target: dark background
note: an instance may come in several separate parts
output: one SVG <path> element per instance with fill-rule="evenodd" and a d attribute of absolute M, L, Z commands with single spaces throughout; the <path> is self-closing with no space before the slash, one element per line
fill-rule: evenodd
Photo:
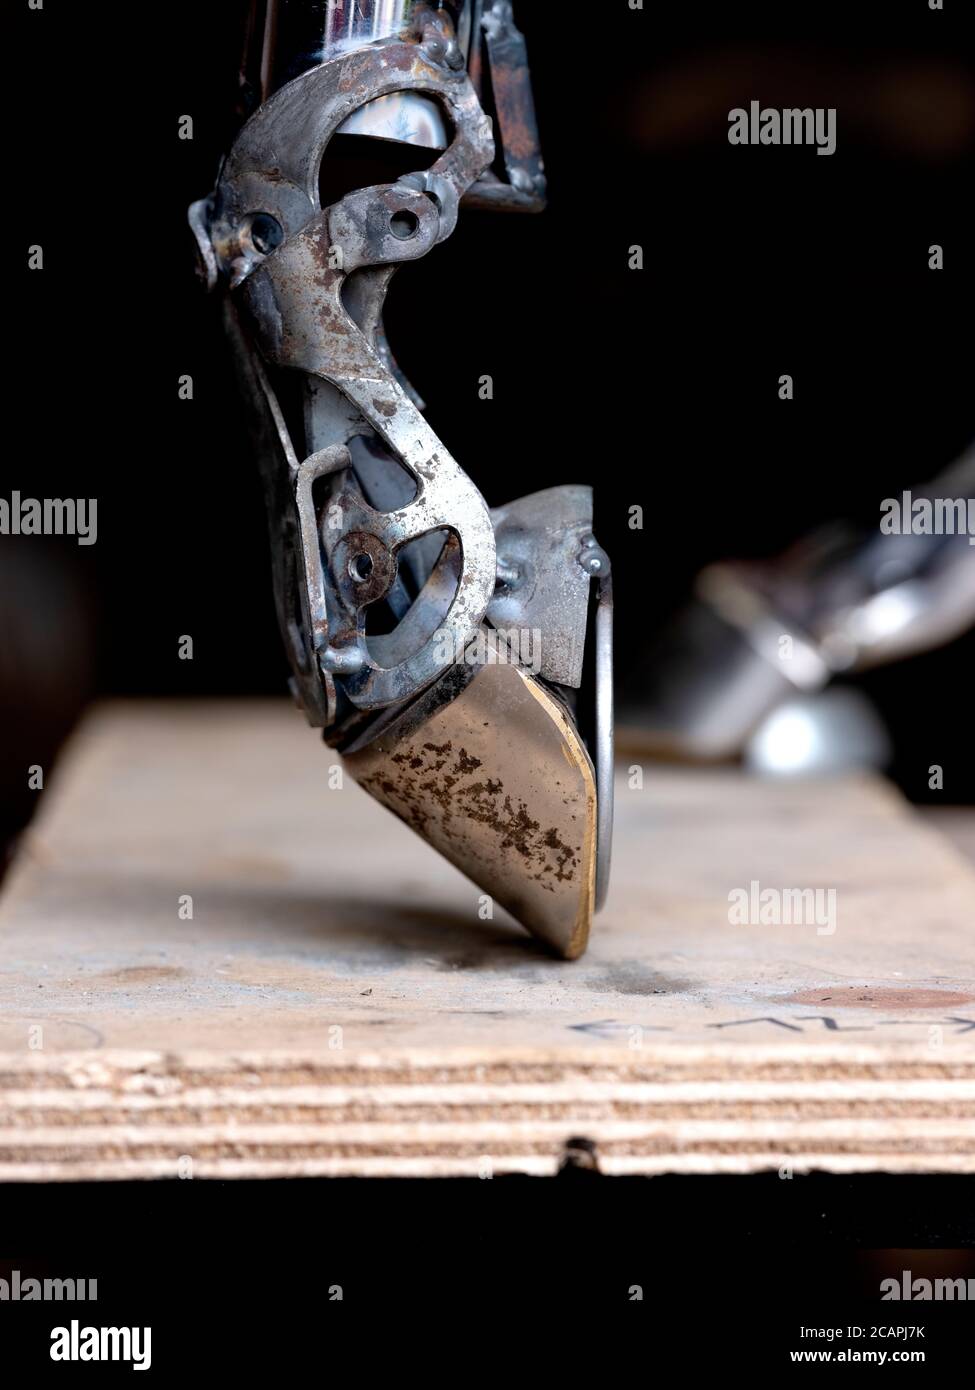
<path fill-rule="evenodd" d="M 468 212 L 443 247 L 397 274 L 386 313 L 392 348 L 427 402 L 431 422 L 492 504 L 562 481 L 594 482 L 598 533 L 616 569 L 620 687 L 703 563 L 728 555 L 771 555 L 818 523 L 845 514 L 873 529 L 881 500 L 945 467 L 975 435 L 971 380 L 971 222 L 965 211 L 975 149 L 975 84 L 962 4 L 838 3 L 648 5 L 634 13 L 623 0 L 565 7 L 522 0 L 515 10 L 528 40 L 551 203 L 541 217 Z M 0 774 L 8 833 L 37 802 L 24 787 L 25 750 L 45 766 L 88 692 L 192 696 L 283 692 L 286 669 L 272 609 L 263 501 L 213 308 L 194 280 L 185 205 L 208 192 L 233 131 L 242 0 L 163 6 L 49 4 L 19 15 L 18 65 L 23 82 L 12 260 L 24 264 L 24 242 L 45 245 L 44 273 L 23 272 L 26 298 L 10 362 L 9 418 L 23 430 L 0 467 L 2 494 L 98 496 L 98 544 L 3 538 Z M 894 735 L 894 776 L 914 799 L 975 801 L 970 709 L 975 636 L 864 680 Z M 830 158 L 806 148 L 730 147 L 726 112 L 755 97 L 767 105 L 836 106 L 838 146 Z M 945 791 L 928 793 L 930 764 L 946 767 Z M 945 246 L 945 270 L 927 269 L 929 244 Z M 796 400 L 778 400 L 778 376 L 794 375 Z M 628 247 L 644 246 L 645 270 L 628 270 Z M 194 637 L 194 660 L 176 659 L 180 635 Z M 494 376 L 495 400 L 478 400 L 481 374 Z M 193 376 L 194 400 L 178 401 L 177 379 Z M 645 530 L 628 529 L 628 508 L 643 505 Z M 194 140 L 176 138 L 182 114 L 193 115 Z"/>
<path fill-rule="evenodd" d="M 386 316 L 394 352 L 427 401 L 431 423 L 492 504 L 561 481 L 595 482 L 598 534 L 614 560 L 622 683 L 703 562 L 726 555 L 772 555 L 817 523 L 845 513 L 874 527 L 881 500 L 945 467 L 975 435 L 971 382 L 972 230 L 966 207 L 975 141 L 975 88 L 961 2 L 932 13 L 925 3 L 654 4 L 636 14 L 621 0 L 566 6 L 522 0 L 515 11 L 528 39 L 551 204 L 540 218 L 467 213 L 451 240 L 395 278 Z M 24 788 L 26 763 L 47 763 L 88 695 L 245 695 L 283 692 L 286 672 L 272 607 L 262 498 L 212 307 L 195 283 L 184 207 L 210 189 L 230 134 L 237 67 L 237 3 L 77 5 L 48 0 L 42 13 L 18 12 L 7 67 L 18 88 L 7 264 L 24 265 L 27 244 L 44 244 L 44 273 L 23 272 L 23 304 L 8 342 L 7 447 L 0 465 L 0 494 L 98 497 L 98 545 L 34 538 L 0 543 L 0 836 L 22 825 L 37 799 Z M 530 1296 L 531 1257 L 566 1279 L 615 1280 L 615 1267 L 588 1263 L 586 1239 L 632 1233 L 622 1281 L 653 1280 L 680 1248 L 690 1290 L 717 1265 L 727 1293 L 746 1248 L 771 1284 L 786 1286 L 798 1267 L 782 1243 L 823 1240 L 804 1269 L 845 1268 L 836 1244 L 971 1244 L 970 1201 L 956 1185 L 911 1179 L 816 1184 L 676 1184 L 656 1203 L 602 1180 L 585 1190 L 586 1230 L 570 1239 L 580 1200 L 572 1183 L 554 1188 L 539 1226 L 537 1184 L 429 1186 L 420 1200 L 389 1187 L 390 1224 L 366 1225 L 376 1258 L 352 1238 L 374 1199 L 342 1196 L 343 1226 L 326 1188 L 234 1187 L 197 1262 L 247 1261 L 247 1249 L 226 1241 L 242 1222 L 299 1234 L 331 1282 L 330 1253 L 395 1291 L 412 1286 L 406 1243 L 449 1228 L 452 1244 L 423 1251 L 423 1269 L 446 1288 L 469 1249 L 480 1248 L 469 1289 Z M 872 675 L 866 683 L 895 735 L 895 776 L 911 796 L 924 797 L 930 763 L 946 766 L 946 799 L 975 801 L 971 727 L 972 635 L 946 650 Z M 145 1266 L 155 1237 L 175 1264 L 183 1239 L 203 1240 L 214 1208 L 198 1183 L 183 1213 L 157 1185 L 87 1194 L 88 1225 L 74 1200 L 43 1222 L 41 1193 L 0 1200 L 23 1212 L 15 1254 L 46 1259 L 74 1220 L 79 1233 L 117 1231 L 107 1262 L 123 1280 L 135 1239 Z M 726 113 L 756 96 L 767 105 L 836 106 L 839 148 L 827 159 L 808 149 L 731 148 Z M 258 1288 L 292 1276 L 259 1248 Z M 779 1205 L 783 1185 L 807 1195 L 790 1219 Z M 943 244 L 947 268 L 929 272 L 927 247 Z M 793 374 L 797 399 L 780 403 L 776 381 Z M 177 378 L 193 375 L 194 401 L 177 400 Z M 644 245 L 645 270 L 626 268 L 631 244 Z M 176 659 L 181 634 L 194 636 L 194 661 Z M 194 141 L 177 140 L 178 117 L 193 115 Z M 644 506 L 645 530 L 627 529 L 628 507 Z M 495 400 L 478 400 L 481 374 L 494 376 Z M 506 1214 L 483 1211 L 485 1185 Z"/>
<path fill-rule="evenodd" d="M 746 1379 L 756 1368 L 787 1371 L 792 1351 L 814 1349 L 923 1350 L 940 1384 L 963 1383 L 972 1351 L 970 1302 L 881 1302 L 880 1281 L 888 1277 L 975 1278 L 970 1180 L 963 1177 L 807 1176 L 605 1178 L 570 1172 L 556 1179 L 233 1182 L 170 1181 L 51 1185 L 42 1204 L 0 1187 L 4 1207 L 0 1276 L 97 1278 L 97 1304 L 0 1304 L 5 1363 L 35 1374 L 48 1364 L 51 1326 L 69 1322 L 152 1327 L 153 1371 L 169 1385 L 190 1370 L 242 1370 L 253 1384 L 255 1369 L 313 1369 L 332 1376 L 345 1361 L 370 1384 L 388 1364 L 391 1381 L 409 1370 L 466 1381 L 497 1366 L 522 1384 L 588 1380 L 590 1361 L 616 1382 L 626 1373 L 652 1382 L 679 1360 L 682 1384 L 709 1370 Z M 923 1326 L 924 1340 L 833 1342 L 800 1338 L 800 1327 L 845 1328 Z M 129 1365 L 91 1366 L 92 1378 L 132 1375 Z M 912 1371 L 889 1363 L 877 1374 L 912 1379 Z M 54 1372 L 59 1381 L 85 1372 L 78 1364 Z M 335 1284 L 344 1290 L 341 1303 L 328 1299 Z M 629 1298 L 634 1284 L 644 1290 L 641 1302 Z"/>

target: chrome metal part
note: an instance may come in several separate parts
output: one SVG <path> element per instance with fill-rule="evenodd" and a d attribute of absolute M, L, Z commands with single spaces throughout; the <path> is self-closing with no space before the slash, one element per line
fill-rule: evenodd
<path fill-rule="evenodd" d="M 614 702 L 613 679 L 613 596 L 611 575 L 607 572 L 600 580 L 595 625 L 595 761 L 597 796 L 597 851 L 595 911 L 601 910 L 608 896 L 610 877 L 614 807 Z"/>

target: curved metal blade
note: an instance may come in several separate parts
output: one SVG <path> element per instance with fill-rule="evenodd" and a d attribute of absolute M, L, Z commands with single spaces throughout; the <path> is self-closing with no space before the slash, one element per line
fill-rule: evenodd
<path fill-rule="evenodd" d="M 498 634 L 484 628 L 464 659 L 362 749 L 345 753 L 346 766 L 360 784 L 511 913 L 524 926 L 564 958 L 576 958 L 586 949 L 595 900 L 596 842 L 596 786 L 591 760 L 568 713 L 532 673 L 517 663 Z"/>

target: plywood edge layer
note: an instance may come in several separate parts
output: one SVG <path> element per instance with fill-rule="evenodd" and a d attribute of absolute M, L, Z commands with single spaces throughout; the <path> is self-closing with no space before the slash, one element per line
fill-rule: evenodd
<path fill-rule="evenodd" d="M 481 1176 L 512 1172 L 543 1175 L 558 1172 L 570 1140 L 582 1137 L 594 1145 L 601 1172 L 620 1175 L 677 1172 L 835 1171 L 975 1172 L 975 1059 L 906 1057 L 889 1048 L 861 1048 L 846 1056 L 810 1048 L 787 1059 L 764 1048 L 739 1047 L 731 1054 L 690 1047 L 663 1057 L 512 1055 L 504 1059 L 475 1052 L 449 1058 L 374 1054 L 356 1059 L 301 1056 L 122 1054 L 0 1057 L 0 1180 L 19 1181 L 178 1177 L 377 1176 Z"/>

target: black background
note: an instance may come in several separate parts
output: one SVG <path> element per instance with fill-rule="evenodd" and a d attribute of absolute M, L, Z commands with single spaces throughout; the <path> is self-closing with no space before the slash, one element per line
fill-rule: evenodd
<path fill-rule="evenodd" d="M 851 1345 L 801 1338 L 800 1327 L 924 1326 L 924 1341 L 859 1341 L 870 1350 L 925 1350 L 924 1367 L 884 1366 L 881 1375 L 937 1370 L 943 1384 L 970 1364 L 971 1303 L 881 1301 L 880 1281 L 909 1269 L 917 1277 L 975 1278 L 970 1179 L 959 1177 L 830 1176 L 676 1177 L 610 1180 L 571 1172 L 558 1178 L 428 1181 L 163 1182 L 51 1186 L 42 1205 L 0 1188 L 5 1215 L 0 1276 L 97 1278 L 97 1303 L 0 1304 L 5 1363 L 35 1374 L 49 1366 L 50 1329 L 75 1317 L 85 1324 L 153 1327 L 153 1373 L 169 1385 L 190 1371 L 305 1369 L 333 1376 L 351 1353 L 351 1368 L 364 1376 L 409 1371 L 465 1381 L 500 1366 L 508 1376 L 577 1379 L 587 1371 L 581 1355 L 599 1358 L 601 1375 L 654 1377 L 674 1365 L 690 1380 L 708 1370 L 746 1377 L 755 1370 L 788 1371 L 791 1352 Z M 132 1372 L 122 1364 L 87 1366 L 90 1376 Z M 87 1371 L 77 1363 L 51 1371 L 62 1380 Z M 330 1301 L 332 1286 L 342 1287 L 342 1302 Z"/>
<path fill-rule="evenodd" d="M 551 204 L 540 218 L 468 213 L 451 240 L 395 279 L 386 316 L 393 349 L 427 402 L 431 423 L 492 504 L 561 481 L 595 483 L 598 534 L 615 562 L 622 681 L 703 562 L 723 555 L 772 555 L 817 523 L 844 513 L 874 526 L 881 500 L 945 467 L 975 435 L 971 385 L 971 224 L 965 208 L 975 147 L 975 99 L 965 5 L 948 0 L 942 14 L 915 3 L 652 4 L 636 14 L 621 0 L 567 6 L 523 0 L 515 11 L 528 39 Z M 47 4 L 39 14 L 20 6 L 7 56 L 17 140 L 9 152 L 8 266 L 24 265 L 27 244 L 44 244 L 44 273 L 23 272 L 23 308 L 7 346 L 7 445 L 0 469 L 0 493 L 99 498 L 99 544 L 4 540 L 5 663 L 0 748 L 6 831 L 23 821 L 32 804 L 21 791 L 24 748 L 44 762 L 89 692 L 175 695 L 279 693 L 286 674 L 271 603 L 263 502 L 212 308 L 194 280 L 185 205 L 210 190 L 232 126 L 239 4 Z M 272 1231 L 331 1276 L 330 1241 L 385 1307 L 411 1282 L 399 1242 L 451 1230 L 443 1261 L 425 1250 L 419 1301 L 453 1296 L 458 1267 L 504 1316 L 510 1287 L 523 1313 L 534 1260 L 557 1293 L 582 1274 L 621 1287 L 701 1256 L 691 1273 L 748 1257 L 776 1284 L 779 1270 L 830 1269 L 845 1297 L 849 1246 L 972 1243 L 970 1186 L 817 1179 L 806 1215 L 782 1215 L 780 1185 L 745 1180 L 588 1186 L 578 1248 L 570 1243 L 579 1185 L 519 1183 L 388 1188 L 389 1224 L 367 1223 L 368 1186 L 185 1186 L 1 1194 L 2 1209 L 21 1213 L 16 1254 L 51 1260 L 71 1222 L 116 1271 L 174 1256 L 177 1238 L 212 1270 L 244 1258 L 228 1231 L 253 1230 L 262 1259 Z M 948 800 L 975 800 L 970 721 L 973 636 L 944 651 L 871 676 L 867 684 L 896 735 L 895 774 L 910 795 L 924 797 L 929 764 L 945 765 Z M 806 149 L 731 148 L 726 111 L 755 97 L 771 105 L 836 106 L 839 147 L 830 159 Z M 610 1269 L 607 1250 L 630 1227 L 630 1251 Z M 945 271 L 929 272 L 927 247 L 945 245 Z M 778 375 L 794 375 L 796 400 L 778 401 Z M 181 634 L 194 636 L 194 661 L 176 660 Z M 194 401 L 177 400 L 177 378 L 193 375 Z M 628 507 L 643 504 L 645 530 L 627 529 Z M 626 268 L 631 244 L 643 244 L 645 270 Z M 481 374 L 494 376 L 495 400 L 477 399 Z M 182 114 L 194 116 L 194 140 L 176 139 Z M 66 1224 L 41 1219 L 47 1201 Z M 477 1244 L 490 1226 L 508 1237 Z M 354 1237 L 361 1220 L 372 1249 Z"/>
<path fill-rule="evenodd" d="M 594 482 L 598 533 L 615 563 L 620 689 L 704 562 L 727 555 L 772 555 L 820 522 L 844 515 L 873 528 L 881 501 L 951 463 L 975 434 L 971 384 L 971 219 L 965 212 L 975 149 L 975 88 L 963 4 L 932 13 L 924 0 L 909 3 L 653 4 L 636 13 L 622 0 L 560 7 L 523 0 L 517 15 L 527 36 L 551 199 L 541 217 L 470 212 L 436 253 L 400 271 L 389 295 L 387 321 L 394 352 L 428 403 L 429 419 L 492 505 L 558 481 Z M 49 3 L 39 14 L 20 7 L 17 74 L 22 86 L 12 258 L 24 264 L 23 242 L 45 245 L 45 272 L 25 274 L 26 307 L 12 348 L 9 418 L 24 429 L 2 463 L 2 491 L 99 497 L 99 543 L 6 541 L 14 639 L 0 732 L 8 821 L 23 821 L 35 799 L 23 790 L 23 746 L 37 747 L 39 763 L 74 716 L 86 691 L 173 695 L 281 693 L 286 671 L 272 609 L 263 501 L 214 312 L 195 281 L 184 208 L 210 189 L 233 129 L 242 0 L 148 7 Z M 894 734 L 894 776 L 914 799 L 975 800 L 970 708 L 975 635 L 943 650 L 864 679 Z M 750 101 L 837 107 L 838 148 L 830 158 L 806 148 L 731 147 L 726 112 Z M 928 245 L 945 246 L 945 270 L 928 270 Z M 779 375 L 795 377 L 795 400 L 778 400 Z M 928 768 L 945 767 L 945 790 L 928 791 Z M 176 659 L 180 635 L 193 635 L 194 660 Z M 644 246 L 644 271 L 627 268 L 630 245 Z M 177 381 L 192 374 L 195 399 L 178 401 Z M 481 374 L 494 377 L 495 400 L 478 400 Z M 177 139 L 178 118 L 193 116 L 194 140 Z M 626 525 L 632 504 L 644 506 L 644 531 Z"/>

